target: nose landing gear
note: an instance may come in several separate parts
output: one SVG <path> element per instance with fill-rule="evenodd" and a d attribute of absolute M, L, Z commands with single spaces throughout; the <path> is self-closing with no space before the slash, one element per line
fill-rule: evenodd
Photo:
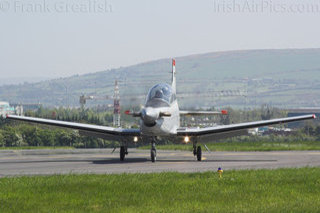
<path fill-rule="evenodd" d="M 151 146 L 151 153 L 150 151 L 151 156 L 151 160 L 152 162 L 156 162 L 156 148 L 155 141 L 153 138 Z"/>

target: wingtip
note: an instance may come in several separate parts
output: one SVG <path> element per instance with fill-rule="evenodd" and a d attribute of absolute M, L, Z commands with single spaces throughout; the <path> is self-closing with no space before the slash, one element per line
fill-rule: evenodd
<path fill-rule="evenodd" d="M 222 110 L 221 113 L 223 115 L 227 115 L 228 113 L 228 111 L 226 110 Z"/>
<path fill-rule="evenodd" d="M 316 119 L 317 118 L 315 114 L 312 115 L 313 119 Z"/>

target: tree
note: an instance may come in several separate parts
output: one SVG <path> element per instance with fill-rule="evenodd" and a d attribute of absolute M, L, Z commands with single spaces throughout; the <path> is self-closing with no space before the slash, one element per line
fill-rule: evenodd
<path fill-rule="evenodd" d="M 304 128 L 304 133 L 308 135 L 309 136 L 314 136 L 316 131 L 316 129 L 311 121 L 307 121 Z"/>
<path fill-rule="evenodd" d="M 265 104 L 266 105 L 262 105 L 261 108 L 261 119 L 264 120 L 268 120 L 272 118 L 274 113 L 273 107 L 272 109 L 269 105 Z"/>
<path fill-rule="evenodd" d="M 15 146 L 18 144 L 19 138 L 16 133 L 13 129 L 14 128 L 8 128 L 4 133 L 4 142 L 6 147 L 10 147 Z"/>
<path fill-rule="evenodd" d="M 55 138 L 55 132 L 54 132 L 50 130 L 40 130 L 39 132 L 40 142 L 41 140 L 41 145 L 48 146 L 54 146 L 55 140 L 54 142 Z"/>
<path fill-rule="evenodd" d="M 316 137 L 317 135 L 319 138 L 320 134 L 320 126 L 318 125 L 315 129 L 315 133 L 314 131 Z"/>
<path fill-rule="evenodd" d="M 0 146 L 3 147 L 5 146 L 4 137 L 2 130 L 1 132 L 0 130 Z"/>

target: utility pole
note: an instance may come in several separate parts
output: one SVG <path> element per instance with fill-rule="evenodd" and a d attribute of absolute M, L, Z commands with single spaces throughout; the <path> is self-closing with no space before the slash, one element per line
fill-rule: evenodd
<path fill-rule="evenodd" d="M 66 100 L 66 108 L 69 108 L 69 100 L 68 87 L 67 85 L 63 83 L 64 84 L 62 84 L 65 89 L 65 90 L 66 96 L 65 94 Z"/>
<path fill-rule="evenodd" d="M 120 115 L 121 117 L 120 110 L 120 96 L 118 82 L 116 79 L 115 83 L 114 94 L 114 108 L 113 121 L 113 125 L 116 127 L 120 127 Z"/>

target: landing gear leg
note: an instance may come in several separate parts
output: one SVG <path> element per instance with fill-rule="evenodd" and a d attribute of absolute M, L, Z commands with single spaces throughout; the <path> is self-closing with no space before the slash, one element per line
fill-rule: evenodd
<path fill-rule="evenodd" d="M 201 146 L 197 146 L 197 138 L 195 138 L 193 144 L 193 152 L 194 156 L 197 156 L 197 160 L 200 161 L 202 160 L 202 153 Z"/>
<path fill-rule="evenodd" d="M 193 153 L 195 157 L 197 154 L 197 147 L 195 142 L 193 145 Z"/>
<path fill-rule="evenodd" d="M 155 139 L 152 139 L 151 150 L 151 160 L 152 162 L 156 162 L 156 150 Z"/>
<path fill-rule="evenodd" d="M 129 154 L 128 153 L 128 149 L 127 146 L 121 146 L 120 149 L 120 161 L 124 161 L 125 157 L 125 155 Z"/>

